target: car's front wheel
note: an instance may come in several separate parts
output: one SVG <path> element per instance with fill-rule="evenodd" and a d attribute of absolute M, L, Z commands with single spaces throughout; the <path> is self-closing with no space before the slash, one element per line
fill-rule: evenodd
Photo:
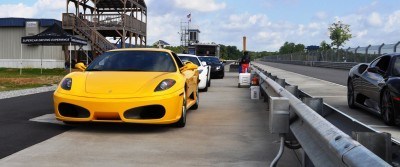
<path fill-rule="evenodd" d="M 381 106 L 381 112 L 383 120 L 387 125 L 394 125 L 394 111 L 393 102 L 390 93 L 391 92 L 387 89 L 385 89 L 381 98 L 381 103 L 380 108 Z"/>
<path fill-rule="evenodd" d="M 186 123 L 186 118 L 187 106 L 186 106 L 187 104 L 186 91 L 184 91 L 183 96 L 183 102 L 181 112 L 182 112 L 181 115 L 182 113 L 181 117 L 178 122 L 175 123 L 175 126 L 178 127 L 185 127 Z"/>
<path fill-rule="evenodd" d="M 353 84 L 351 80 L 348 81 L 347 90 L 347 100 L 349 108 L 356 108 L 354 100 L 355 99 L 354 96 L 354 89 Z"/>

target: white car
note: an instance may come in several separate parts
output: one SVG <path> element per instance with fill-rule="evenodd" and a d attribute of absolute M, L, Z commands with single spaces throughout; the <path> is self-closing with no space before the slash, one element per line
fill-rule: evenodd
<path fill-rule="evenodd" d="M 198 87 L 198 88 L 204 90 L 202 91 L 207 91 L 211 83 L 211 78 L 210 74 L 211 68 L 206 62 L 201 62 L 196 55 L 186 54 L 178 54 L 178 56 L 181 60 L 183 62 L 189 61 L 197 65 L 198 65 L 199 77 L 200 81 Z"/>

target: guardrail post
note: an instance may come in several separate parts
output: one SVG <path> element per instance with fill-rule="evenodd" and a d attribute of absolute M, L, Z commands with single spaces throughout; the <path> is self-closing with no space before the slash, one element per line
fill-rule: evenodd
<path fill-rule="evenodd" d="M 285 88 L 287 90 L 296 97 L 298 98 L 299 97 L 299 93 L 298 86 L 296 85 L 286 85 Z"/>
<path fill-rule="evenodd" d="M 276 81 L 280 86 L 285 87 L 286 84 L 285 79 L 283 79 L 277 78 Z"/>
<path fill-rule="evenodd" d="M 323 99 L 321 98 L 304 98 L 302 99 L 303 103 L 304 103 L 319 114 L 320 115 L 324 117 L 326 114 L 325 112 L 324 114 L 323 107 Z"/>
<path fill-rule="evenodd" d="M 386 162 L 391 163 L 392 161 L 392 149 L 391 134 L 389 133 L 385 133 L 365 132 L 352 132 L 352 138 L 353 138 L 365 147 L 367 148 L 375 154 L 386 161 Z"/>
<path fill-rule="evenodd" d="M 270 106 L 270 110 L 269 123 L 270 133 L 275 134 L 279 134 L 280 138 L 280 147 L 279 151 L 277 155 L 272 162 L 271 161 L 270 167 L 275 167 L 277 164 L 283 153 L 284 149 L 285 141 L 285 137 L 289 132 L 289 112 L 290 106 L 289 99 L 284 97 L 271 97 Z"/>

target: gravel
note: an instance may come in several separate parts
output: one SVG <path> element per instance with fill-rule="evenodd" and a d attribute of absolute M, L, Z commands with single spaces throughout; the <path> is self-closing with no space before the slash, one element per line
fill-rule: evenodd
<path fill-rule="evenodd" d="M 53 91 L 57 88 L 57 85 L 53 85 L 51 86 L 47 86 L 35 88 L 28 89 L 16 90 L 0 92 L 0 99 L 3 99 L 15 97 L 29 95 L 39 93 Z"/>

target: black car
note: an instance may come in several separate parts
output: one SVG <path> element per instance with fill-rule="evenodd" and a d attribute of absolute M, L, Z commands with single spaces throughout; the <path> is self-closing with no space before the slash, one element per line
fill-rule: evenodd
<path fill-rule="evenodd" d="M 211 77 L 214 78 L 221 78 L 221 80 L 224 76 L 224 63 L 220 62 L 219 59 L 220 58 L 210 56 L 199 56 L 198 58 L 202 61 L 204 61 L 208 64 L 206 65 L 211 65 Z"/>
<path fill-rule="evenodd" d="M 399 121 L 397 121 L 400 115 L 400 53 L 393 54 L 389 54 L 378 57 L 369 64 L 365 63 L 359 64 L 355 66 L 350 70 L 348 79 L 347 90 L 348 104 L 350 108 L 360 107 L 367 110 L 381 115 L 385 123 L 389 125 L 393 125 Z"/>

